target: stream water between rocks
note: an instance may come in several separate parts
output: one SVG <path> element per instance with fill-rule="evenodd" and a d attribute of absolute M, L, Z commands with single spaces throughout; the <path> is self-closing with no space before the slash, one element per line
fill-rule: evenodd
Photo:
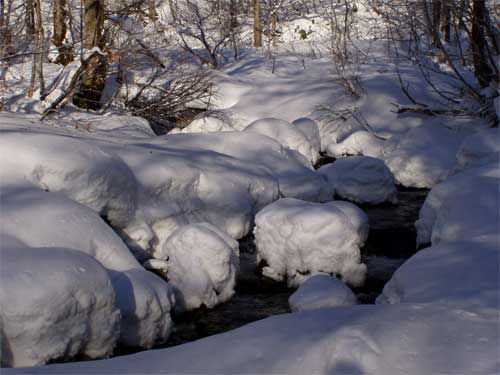
<path fill-rule="evenodd" d="M 177 345 L 234 329 L 254 321 L 278 314 L 289 313 L 288 298 L 295 290 L 282 283 L 260 276 L 255 263 L 255 250 L 252 234 L 240 241 L 241 270 L 235 294 L 231 300 L 212 309 L 199 309 L 174 316 L 175 328 L 167 343 L 160 347 L 167 347 Z M 418 213 L 429 191 L 425 190 L 399 188 L 398 193 L 398 204 L 385 204 L 374 206 L 361 206 L 370 218 L 370 232 L 368 240 L 362 251 L 363 262 L 367 264 L 368 274 L 364 287 L 354 289 L 360 303 L 373 303 L 395 270 L 409 257 L 416 252 L 416 235 L 414 224 L 418 217 Z"/>

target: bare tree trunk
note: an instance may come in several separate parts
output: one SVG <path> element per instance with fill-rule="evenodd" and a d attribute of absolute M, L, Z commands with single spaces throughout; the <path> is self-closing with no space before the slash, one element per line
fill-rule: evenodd
<path fill-rule="evenodd" d="M 73 60 L 72 47 L 65 45 L 65 39 L 67 31 L 66 18 L 67 18 L 66 5 L 66 0 L 54 0 L 54 10 L 53 14 L 54 18 L 53 24 L 54 28 L 53 35 L 53 41 L 54 45 L 58 48 L 59 54 L 55 61 L 57 63 L 61 64 L 66 65 Z"/>
<path fill-rule="evenodd" d="M 88 63 L 88 67 L 83 75 L 80 89 L 73 99 L 73 103 L 79 107 L 94 110 L 99 109 L 101 105 L 100 100 L 105 85 L 107 69 L 107 58 L 102 54 L 98 52 Z M 84 26 L 83 45 L 85 49 L 90 50 L 96 47 L 103 49 L 105 45 L 105 39 L 103 31 L 105 12 L 104 0 L 84 0 Z"/>
<path fill-rule="evenodd" d="M 442 20 L 442 29 L 444 33 L 444 39 L 448 44 L 451 40 L 451 10 L 449 2 L 449 0 L 445 0 L 445 1 L 442 8 L 443 15 Z"/>
<path fill-rule="evenodd" d="M 156 7 L 155 0 L 148 0 L 148 15 L 151 20 L 156 21 L 158 18 L 158 14 L 156 10 Z"/>
<path fill-rule="evenodd" d="M 472 21 L 472 26 L 471 45 L 473 52 L 473 56 L 475 75 L 482 87 L 488 86 L 492 78 L 493 73 L 487 62 L 486 41 L 483 27 L 487 21 L 486 16 L 486 9 L 485 0 L 473 0 Z"/>
<path fill-rule="evenodd" d="M 432 31 L 433 43 L 434 47 L 438 47 L 440 44 L 440 37 L 441 11 L 442 5 L 441 0 L 434 0 L 433 2 L 432 15 Z"/>
<path fill-rule="evenodd" d="M 44 47 L 44 33 L 42 16 L 41 9 L 41 5 L 40 0 L 35 0 L 34 6 L 35 34 L 35 38 L 33 50 L 33 59 L 30 86 L 27 93 L 28 97 L 32 97 L 34 93 L 36 86 L 37 75 L 38 77 L 39 89 L 41 95 L 45 89 L 45 85 L 43 71 L 43 62 L 45 54 Z"/>
<path fill-rule="evenodd" d="M 254 39 L 254 47 L 262 47 L 262 29 L 261 8 L 261 0 L 253 0 L 253 9 L 254 23 L 253 27 Z"/>

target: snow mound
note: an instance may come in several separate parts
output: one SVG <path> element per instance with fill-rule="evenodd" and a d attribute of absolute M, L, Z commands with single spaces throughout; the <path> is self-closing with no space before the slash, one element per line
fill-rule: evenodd
<path fill-rule="evenodd" d="M 274 139 L 284 147 L 298 152 L 304 156 L 310 164 L 315 164 L 319 157 L 319 150 L 314 147 L 305 133 L 299 128 L 284 120 L 273 118 L 264 118 L 250 123 L 244 130 L 244 132 L 252 132 L 267 136 Z"/>
<path fill-rule="evenodd" d="M 316 309 L 321 308 L 356 304 L 357 299 L 353 292 L 344 283 L 329 275 L 316 275 L 309 278 L 301 285 L 297 291 L 290 296 L 289 301 L 290 309 L 294 312 Z"/>
<path fill-rule="evenodd" d="M 165 341 L 171 329 L 170 312 L 172 301 L 169 285 L 159 277 L 143 269 L 115 232 L 91 209 L 70 200 L 60 193 L 46 192 L 34 187 L 4 184 L 0 190 L 0 199 L 2 210 L 0 221 L 1 234 L 16 238 L 31 247 L 58 247 L 71 248 L 87 254 L 93 257 L 109 270 L 117 299 L 116 303 L 121 313 L 121 333 L 120 342 L 132 346 L 150 347 L 157 341 Z"/>
<path fill-rule="evenodd" d="M 136 208 L 136 181 L 128 166 L 118 157 L 104 151 L 96 145 L 72 137 L 53 134 L 44 134 L 32 132 L 16 132 L 6 131 L 1 133 L 0 142 L 1 153 L 0 162 L 3 166 L 10 165 L 15 166 L 18 177 L 22 177 L 42 189 L 53 192 L 61 192 L 71 199 L 89 207 L 103 216 L 115 227 L 124 227 L 132 217 Z"/>
<path fill-rule="evenodd" d="M 483 130 L 465 139 L 458 150 L 457 156 L 458 168 L 463 169 L 471 167 L 478 166 L 494 162 L 498 163 L 500 158 L 500 132 L 498 128 L 493 128 L 489 129 Z"/>
<path fill-rule="evenodd" d="M 182 134 L 170 135 L 155 142 L 155 146 L 159 144 L 166 146 L 186 150 L 209 150 L 232 157 L 232 164 L 236 163 L 235 159 L 239 160 L 238 169 L 249 170 L 250 181 L 257 183 L 255 176 L 259 174 L 254 170 L 260 170 L 260 174 L 265 172 L 267 177 L 266 188 L 254 189 L 250 191 L 259 191 L 266 196 L 278 193 L 278 187 L 281 196 L 301 199 L 311 201 L 324 201 L 331 200 L 333 194 L 329 185 L 324 178 L 313 170 L 307 161 L 308 167 L 304 166 L 303 156 L 297 152 L 286 149 L 275 140 L 257 133 L 249 132 L 226 132 L 222 133 L 196 134 Z M 204 155 L 199 162 L 206 166 L 208 156 Z M 263 208 L 264 199 L 259 199 L 259 207 Z M 221 165 L 220 161 L 216 165 Z M 267 201 L 264 205 L 271 202 Z"/>
<path fill-rule="evenodd" d="M 304 202 L 296 199 L 284 198 L 266 207 L 258 213 L 255 220 L 256 224 L 254 231 L 258 260 L 263 260 L 267 264 L 263 269 L 264 275 L 276 280 L 286 280 L 291 285 L 301 284 L 304 275 L 322 272 L 340 275 L 345 282 L 354 285 L 361 285 L 364 281 L 366 266 L 360 263 L 360 251 L 359 247 L 364 241 L 364 231 L 354 225 L 351 221 L 349 215 L 344 212 L 346 203 L 342 202 L 343 209 L 332 202 L 325 204 Z"/>
<path fill-rule="evenodd" d="M 165 343 L 171 332 L 173 324 L 169 313 L 174 308 L 175 299 L 170 285 L 158 276 L 143 269 L 131 269 L 124 272 L 118 272 L 110 271 L 116 295 L 116 302 L 121 312 L 122 317 L 121 321 L 120 342 L 124 345 L 132 347 L 150 348 L 157 344 Z"/>
<path fill-rule="evenodd" d="M 29 248 L 23 245 L 9 246 L 9 241 L 4 245 L 2 235 L 0 285 L 0 299 L 2 308 L 0 314 L 2 325 L 2 366 L 30 366 L 41 365 L 53 359 L 69 359 L 78 355 L 93 358 L 105 357 L 112 354 L 119 335 L 119 324 L 120 314 L 115 305 L 115 294 L 107 272 L 96 260 L 80 252 L 63 248 Z"/>
<path fill-rule="evenodd" d="M 209 308 L 226 301 L 233 296 L 239 264 L 239 253 L 238 242 L 222 232 L 212 225 L 207 223 L 198 223 L 184 226 L 177 229 L 169 238 L 164 246 L 165 255 L 168 259 L 168 278 L 174 290 L 176 297 L 176 310 L 180 311 L 194 309 L 204 305 Z"/>
<path fill-rule="evenodd" d="M 338 159 L 333 163 L 322 167 L 317 171 L 326 177 L 337 195 L 342 198 L 358 203 L 377 204 L 388 201 L 394 203 L 397 201 L 397 191 L 393 175 L 382 160 L 364 156 L 353 156 L 344 158 Z"/>
<path fill-rule="evenodd" d="M 456 132 L 435 124 L 437 125 L 423 125 L 412 129 L 400 137 L 396 137 L 390 141 L 394 147 L 392 150 L 388 151 L 388 155 L 385 160 L 387 165 L 395 177 L 398 183 L 408 187 L 426 188 L 431 187 L 447 178 L 454 167 L 456 163 L 456 155 L 463 136 Z"/>
<path fill-rule="evenodd" d="M 351 134 L 340 143 L 332 143 L 326 146 L 326 151 L 328 155 L 336 158 L 348 155 L 364 155 L 376 158 L 380 158 L 383 154 L 384 147 L 386 142 L 382 139 L 376 137 L 367 131 L 363 130 L 359 130 Z"/>
<path fill-rule="evenodd" d="M 319 154 L 321 150 L 321 141 L 318 124 L 313 120 L 309 118 L 298 118 L 291 123 L 300 130 L 306 137 L 310 143 L 313 148 L 315 157 L 316 155 L 316 160 L 312 160 L 313 164 L 316 164 L 318 157 L 319 159 Z"/>
<path fill-rule="evenodd" d="M 190 124 L 179 131 L 181 133 L 200 133 L 217 132 L 234 131 L 235 129 L 227 122 L 219 118 L 215 117 L 206 116 L 200 118 L 194 119 Z"/>
<path fill-rule="evenodd" d="M 499 309 L 498 281 L 500 276 L 498 264 L 500 260 L 499 243 L 497 234 L 492 236 L 473 239 L 465 242 L 457 242 L 445 243 L 422 250 L 413 256 L 396 271 L 391 279 L 385 286 L 382 294 L 377 298 L 377 303 L 405 303 L 409 302 L 426 303 L 441 303 L 472 306 L 485 306 Z"/>
<path fill-rule="evenodd" d="M 367 305 L 345 306 L 274 316 L 219 335 L 215 335 L 183 345 L 112 358 L 107 360 L 60 364 L 37 368 L 9 370 L 5 374 L 51 374 L 56 373 L 155 374 L 165 372 L 166 367 L 170 373 L 203 373 L 232 374 L 237 373 L 280 374 L 378 374 L 397 375 L 498 373 L 500 369 L 498 358 L 499 344 L 498 321 L 498 310 L 482 308 L 455 308 L 438 304 L 417 304 L 407 303 L 392 305 Z M 218 353 L 224 353 L 224 358 L 219 357 Z"/>
<path fill-rule="evenodd" d="M 435 245 L 440 241 L 455 241 L 479 235 L 497 232 L 500 225 L 500 221 L 498 209 L 499 205 L 498 189 L 500 178 L 500 169 L 497 162 L 480 167 L 467 169 L 451 177 L 432 188 L 419 212 L 419 218 L 416 223 L 417 235 L 417 243 L 423 245 L 431 242 Z"/>

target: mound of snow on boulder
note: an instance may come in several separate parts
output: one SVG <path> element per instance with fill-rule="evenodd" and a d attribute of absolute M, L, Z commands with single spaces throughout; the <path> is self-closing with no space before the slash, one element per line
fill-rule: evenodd
<path fill-rule="evenodd" d="M 441 241 L 455 241 L 497 231 L 500 226 L 499 197 L 500 168 L 496 162 L 485 166 L 464 170 L 432 188 L 419 212 L 419 218 L 416 223 L 417 235 L 417 244 L 422 245 L 429 243 L 436 244 Z"/>
<path fill-rule="evenodd" d="M 310 277 L 301 285 L 297 291 L 290 296 L 289 301 L 289 305 L 292 312 L 296 312 L 321 308 L 356 304 L 357 299 L 353 292 L 343 283 L 336 278 L 329 275 L 316 275 Z"/>
<path fill-rule="evenodd" d="M 377 204 L 388 201 L 394 203 L 397 201 L 397 191 L 393 175 L 382 160 L 364 156 L 353 156 L 344 158 L 338 159 L 333 163 L 322 167 L 317 171 L 326 177 L 337 195 L 342 198 L 358 203 Z"/>
<path fill-rule="evenodd" d="M 41 365 L 51 360 L 70 359 L 78 355 L 93 358 L 105 357 L 112 354 L 120 332 L 120 313 L 116 307 L 114 290 L 107 272 L 95 259 L 81 252 L 63 248 L 48 247 L 30 248 L 18 242 L 14 244 L 3 236 L 0 251 L 0 300 L 1 306 L 0 315 L 2 326 L 2 366 L 12 366 L 16 367 Z"/>
<path fill-rule="evenodd" d="M 256 225 L 254 231 L 258 260 L 263 260 L 267 264 L 263 269 L 264 275 L 276 280 L 286 280 L 289 285 L 298 285 L 303 281 L 304 275 L 322 272 L 341 276 L 344 281 L 353 285 L 359 285 L 363 284 L 366 272 L 366 266 L 360 263 L 360 248 L 365 240 L 366 230 L 361 220 L 350 219 L 349 210 L 356 210 L 360 211 L 359 216 L 365 215 L 362 211 L 350 203 L 343 202 L 338 206 L 336 201 L 324 204 L 306 202 L 295 199 L 287 198 L 278 201 L 266 207 L 257 214 L 255 221 Z"/>
<path fill-rule="evenodd" d="M 165 255 L 168 259 L 168 278 L 173 287 L 176 298 L 176 310 L 180 311 L 194 309 L 204 305 L 209 308 L 226 301 L 233 296 L 237 272 L 239 268 L 239 253 L 238 242 L 222 232 L 212 225 L 207 223 L 198 223 L 184 226 L 177 229 L 168 239 L 164 246 Z"/>
<path fill-rule="evenodd" d="M 424 125 L 411 129 L 403 135 L 393 137 L 390 141 L 391 145 L 386 148 L 385 152 L 387 156 L 385 160 L 387 165 L 395 177 L 397 182 L 407 187 L 428 188 L 444 180 L 449 176 L 456 164 L 456 154 L 463 138 L 463 135 L 456 131 L 451 130 L 436 124 Z"/>
<path fill-rule="evenodd" d="M 309 139 L 313 137 L 309 129 L 307 133 L 311 134 L 308 136 L 304 133 L 304 129 L 308 125 L 304 125 L 304 121 L 299 121 L 299 127 L 295 126 L 287 121 L 274 118 L 264 118 L 250 123 L 244 130 L 244 132 L 252 132 L 267 136 L 275 140 L 285 147 L 299 152 L 301 154 L 307 159 L 310 164 L 315 164 L 319 157 L 319 150 L 313 145 Z"/>
<path fill-rule="evenodd" d="M 358 130 L 347 137 L 339 143 L 331 143 L 325 148 L 328 155 L 336 158 L 348 155 L 364 155 L 379 158 L 383 155 L 383 151 L 386 143 L 385 140 L 376 137 L 367 131 L 363 130 Z"/>
<path fill-rule="evenodd" d="M 209 116 L 205 116 L 203 117 L 194 119 L 189 125 L 181 129 L 173 129 L 176 131 L 171 131 L 170 134 L 181 133 L 202 133 L 215 132 L 234 131 L 235 129 L 226 121 L 220 118 Z"/>
<path fill-rule="evenodd" d="M 315 159 L 311 160 L 314 165 L 319 157 L 319 154 L 321 150 L 321 141 L 318 124 L 313 120 L 309 118 L 298 118 L 291 123 L 300 130 L 306 137 L 310 143 L 313 148 L 314 152 Z"/>
<path fill-rule="evenodd" d="M 478 237 L 462 242 L 450 242 L 441 244 L 422 250 L 413 256 L 400 267 L 385 286 L 382 294 L 377 299 L 377 303 L 406 303 L 410 302 L 425 303 L 440 303 L 499 308 L 499 300 L 498 285 L 500 274 L 499 268 L 500 256 L 498 234 L 482 237 Z"/>
<path fill-rule="evenodd" d="M 482 130 L 469 137 L 465 138 L 458 151 L 457 158 L 458 168 L 461 169 L 482 165 L 495 162 L 498 163 L 500 159 L 500 132 L 498 128 L 487 129 Z"/>

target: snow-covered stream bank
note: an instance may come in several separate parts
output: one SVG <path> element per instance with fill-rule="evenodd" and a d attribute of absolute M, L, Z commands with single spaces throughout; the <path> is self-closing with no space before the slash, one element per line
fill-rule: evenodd
<path fill-rule="evenodd" d="M 175 327 L 168 341 L 157 348 L 174 346 L 235 329 L 252 322 L 272 316 L 291 312 L 288 299 L 296 289 L 262 276 L 255 264 L 255 247 L 253 235 L 249 235 L 240 241 L 240 272 L 235 290 L 236 294 L 228 301 L 210 309 L 202 308 L 172 316 Z M 367 277 L 364 285 L 353 289 L 360 304 L 372 304 L 394 272 L 404 261 L 416 252 L 416 233 L 414 224 L 418 217 L 419 211 L 428 193 L 427 189 L 411 189 L 398 187 L 398 204 L 389 203 L 362 207 L 370 219 L 370 233 L 362 252 L 363 263 L 367 264 Z M 118 347 L 114 355 L 122 355 L 140 351 L 130 348 Z"/>

